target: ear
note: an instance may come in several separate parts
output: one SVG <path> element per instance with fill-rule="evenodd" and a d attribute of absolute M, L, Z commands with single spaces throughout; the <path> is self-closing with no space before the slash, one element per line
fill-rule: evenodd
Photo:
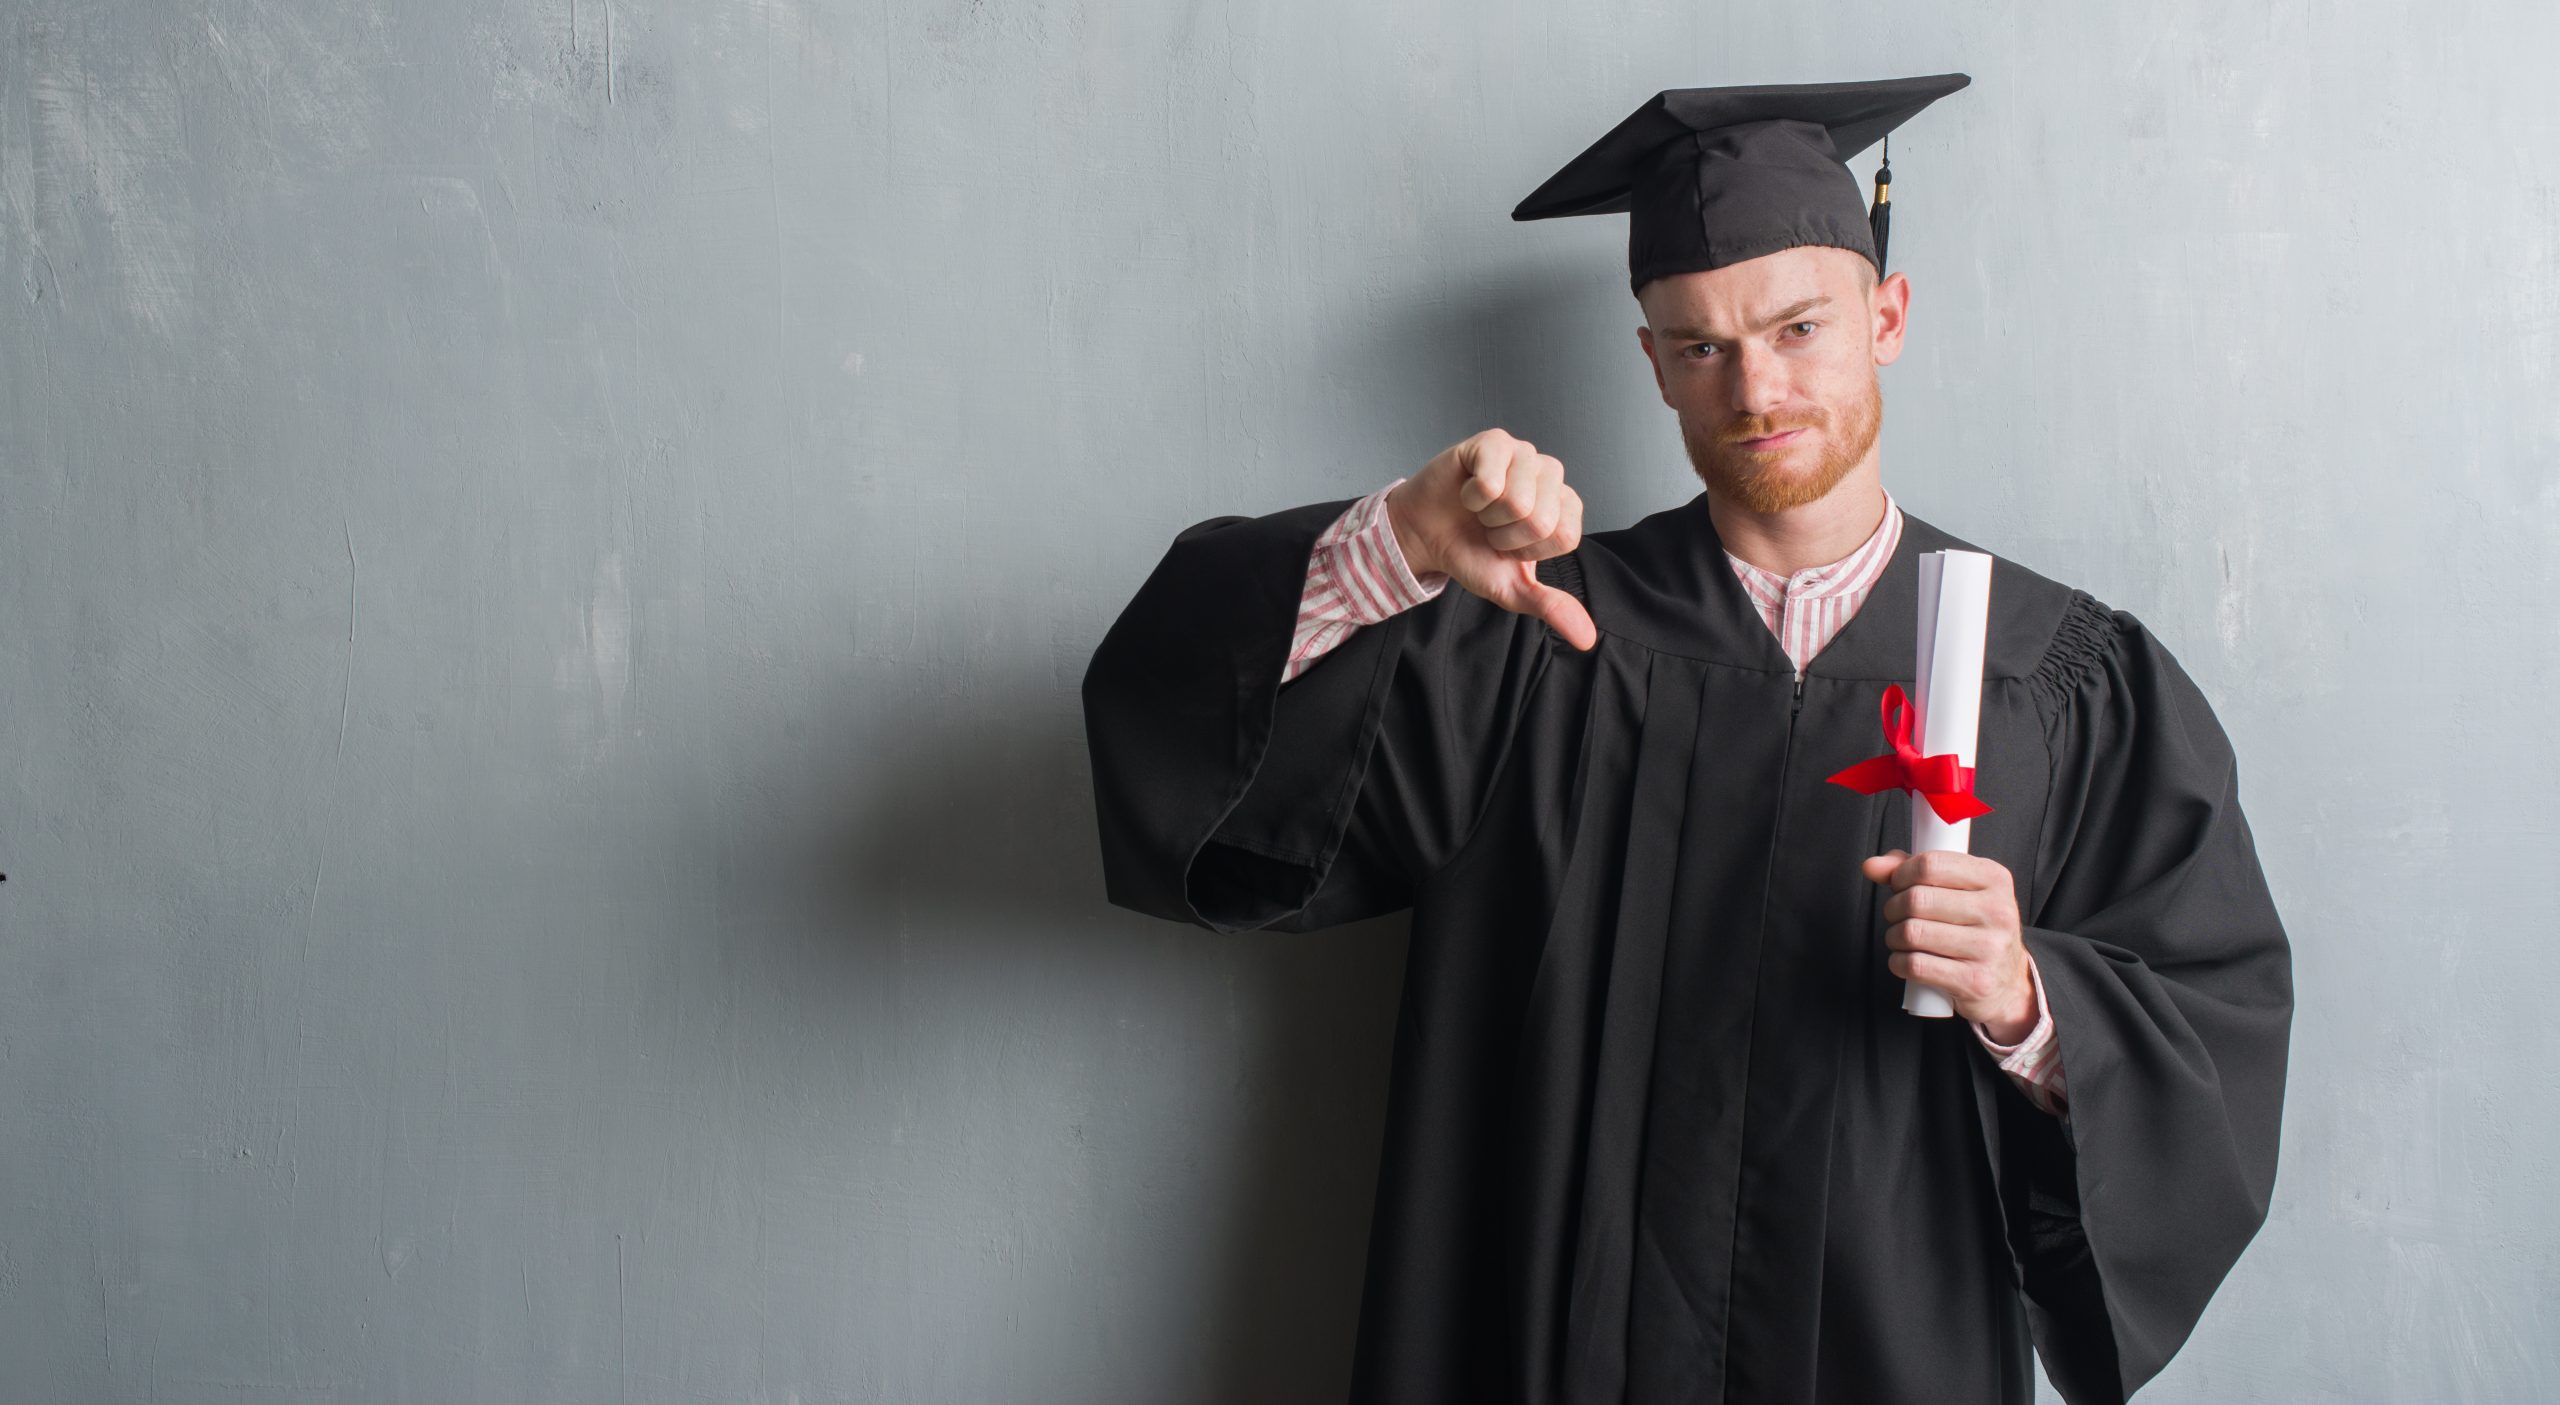
<path fill-rule="evenodd" d="M 1672 406 L 1665 379 L 1655 353 L 1654 340 L 1649 325 L 1640 325 L 1637 329 L 1638 338 L 1657 385 L 1657 389 L 1666 406 Z"/>
<path fill-rule="evenodd" d="M 1874 363 L 1879 367 L 1891 364 L 1901 353 L 1907 322 L 1909 283 L 1904 274 L 1896 270 L 1879 282 L 1873 293 L 1871 319 Z"/>

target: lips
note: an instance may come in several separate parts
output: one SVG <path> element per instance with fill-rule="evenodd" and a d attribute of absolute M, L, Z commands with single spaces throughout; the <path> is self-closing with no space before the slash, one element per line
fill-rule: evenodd
<path fill-rule="evenodd" d="M 1799 428 L 1764 437 L 1738 441 L 1738 447 L 1748 450 L 1759 450 L 1785 446 L 1805 431 Z"/>

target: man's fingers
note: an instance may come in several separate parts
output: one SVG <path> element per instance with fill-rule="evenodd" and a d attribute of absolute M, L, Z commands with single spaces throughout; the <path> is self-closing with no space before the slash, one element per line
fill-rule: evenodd
<path fill-rule="evenodd" d="M 1530 444 L 1515 439 L 1500 486 L 1476 514 L 1479 524 L 1490 530 L 1521 522 L 1531 517 L 1537 505 L 1541 479 L 1552 464 L 1554 471 L 1561 473 L 1561 465 L 1538 454 Z"/>
<path fill-rule="evenodd" d="M 1983 890 L 1963 889 L 1933 885 L 1919 885 L 1897 891 L 1883 904 L 1882 915 L 1888 922 L 1914 918 L 1928 919 L 1944 924 L 1979 926 L 1992 926 L 1985 899 L 1977 895 Z"/>
<path fill-rule="evenodd" d="M 1539 533 L 1533 541 L 1540 542 L 1551 540 L 1562 519 L 1562 495 L 1564 484 L 1561 464 L 1550 459 L 1542 462 L 1536 502 L 1524 526 Z M 1544 531 L 1538 531 L 1540 524 L 1544 524 Z"/>
<path fill-rule="evenodd" d="M 1926 953 L 1897 952 L 1889 954 L 1886 964 L 1890 974 L 1935 988 L 1959 1003 L 1968 1003 L 1988 998 L 1995 987 L 1985 970 L 1976 963 L 1956 961 Z"/>
<path fill-rule="evenodd" d="M 1992 879 L 1985 860 L 1978 856 L 1950 850 L 1928 850 L 1907 856 L 1893 872 L 1889 880 L 1898 891 L 1917 885 L 1963 889 L 1984 889 L 1992 886 Z"/>
<path fill-rule="evenodd" d="M 1561 480 L 1562 466 L 1558 460 L 1537 453 L 1525 442 L 1520 444 L 1514 456 L 1500 497 L 1478 515 L 1480 523 L 1490 530 L 1530 523 L 1537 513 L 1549 478 Z"/>
<path fill-rule="evenodd" d="M 1926 952 L 1954 960 L 1977 961 L 1986 960 L 1996 952 L 1998 944 L 1984 929 L 1942 921 L 1915 918 L 1888 924 L 1884 941 L 1889 950 Z"/>
<path fill-rule="evenodd" d="M 1562 462 L 1536 452 L 1535 445 L 1492 428 L 1459 443 L 1445 453 L 1459 471 L 1457 497 L 1460 508 L 1474 516 L 1482 534 L 1462 548 L 1468 562 L 1459 574 L 1475 592 L 1510 611 L 1537 616 L 1578 650 L 1595 649 L 1600 634 L 1581 600 L 1536 579 L 1535 562 L 1577 549 L 1581 536 L 1583 507 L 1578 494 L 1565 482 Z M 1499 561 L 1485 561 L 1478 551 L 1490 550 Z"/>
<path fill-rule="evenodd" d="M 1486 507 L 1501 497 L 1509 487 L 1515 466 L 1525 459 L 1534 459 L 1534 447 L 1498 429 L 1482 431 L 1457 447 L 1464 474 L 1458 493 L 1460 503 L 1468 512 L 1481 514 Z"/>
<path fill-rule="evenodd" d="M 1561 553 L 1559 549 L 1547 549 L 1561 520 L 1561 495 L 1564 489 L 1562 464 L 1540 455 L 1525 467 L 1516 468 L 1504 500 L 1478 516 L 1488 524 L 1487 544 L 1497 550 L 1534 560 Z M 1524 495 L 1530 497 L 1526 510 L 1516 507 L 1517 498 Z M 1494 518 L 1510 518 L 1503 522 L 1493 522 Z"/>

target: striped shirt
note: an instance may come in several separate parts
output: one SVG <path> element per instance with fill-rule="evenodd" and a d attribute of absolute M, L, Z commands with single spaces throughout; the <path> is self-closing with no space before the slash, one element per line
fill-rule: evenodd
<path fill-rule="evenodd" d="M 1886 508 L 1882 521 L 1863 544 L 1838 561 L 1784 575 L 1758 567 L 1726 550 L 1725 557 L 1801 677 L 1804 667 L 1857 612 L 1889 562 L 1901 535 L 1902 513 L 1888 490 L 1884 492 Z"/>
<path fill-rule="evenodd" d="M 1426 581 L 1409 570 L 1384 506 L 1387 495 L 1403 477 L 1354 502 L 1316 541 L 1282 681 L 1292 680 L 1359 629 L 1439 596 L 1451 577 L 1434 571 Z M 1857 612 L 1891 560 L 1902 532 L 1902 511 L 1886 490 L 1884 518 L 1863 544 L 1838 561 L 1781 576 L 1726 552 L 1728 562 L 1801 678 L 1804 667 Z M 1980 1022 L 1972 1025 L 1976 1037 L 2032 1103 L 2056 1115 L 2066 1109 L 2066 1091 L 2054 1024 L 2032 953 L 2027 960 L 2037 1010 L 2034 1026 L 2017 1044 L 1998 1044 Z"/>

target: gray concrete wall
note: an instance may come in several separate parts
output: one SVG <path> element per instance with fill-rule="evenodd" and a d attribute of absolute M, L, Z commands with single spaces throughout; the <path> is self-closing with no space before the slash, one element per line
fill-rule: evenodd
<path fill-rule="evenodd" d="M 2560 115 L 2551 6 L 1358 4 L 9 1 L 0 12 L 0 1397 L 12 1401 L 1320 1401 L 1343 1383 L 1402 949 L 1395 921 L 1298 939 L 1222 940 L 1103 905 L 1074 687 L 1097 635 L 1181 525 L 1366 490 L 1489 422 L 1561 454 L 1605 527 L 1695 491 L 1634 347 L 1617 220 L 1510 225 L 1511 203 L 1658 87 L 1968 70 L 1976 80 L 1897 139 L 1895 262 L 1916 283 L 1910 351 L 1887 375 L 1886 480 L 1915 511 L 2145 617 L 2221 708 L 2296 952 L 2300 1003 L 2279 1195 L 2269 1224 L 2151 1399 L 2186 1401 L 2530 1401 L 2560 1395 L 2560 1121 L 2552 1114 L 2555 585 L 2560 585 Z"/>

